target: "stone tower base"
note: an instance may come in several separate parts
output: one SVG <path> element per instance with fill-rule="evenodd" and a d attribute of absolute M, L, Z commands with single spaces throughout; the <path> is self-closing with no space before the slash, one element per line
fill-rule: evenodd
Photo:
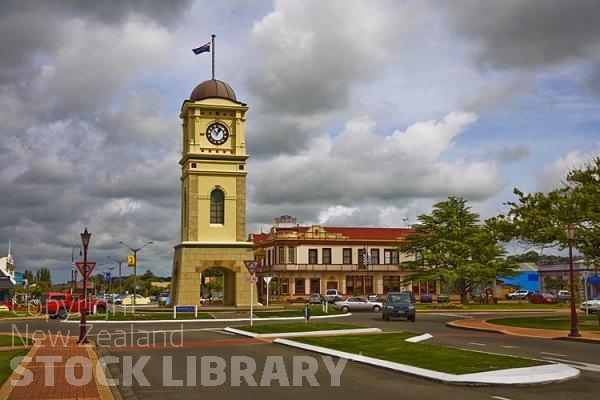
<path fill-rule="evenodd" d="M 171 305 L 200 305 L 200 277 L 202 272 L 209 269 L 216 269 L 223 272 L 224 280 L 223 290 L 224 292 L 223 305 L 228 306 L 245 307 L 250 306 L 250 275 L 243 261 L 254 260 L 252 244 L 247 242 L 233 243 L 210 243 L 184 242 L 175 246 L 175 250 L 172 276 Z M 253 305 L 257 305 L 257 291 L 255 286 L 253 290 Z"/>

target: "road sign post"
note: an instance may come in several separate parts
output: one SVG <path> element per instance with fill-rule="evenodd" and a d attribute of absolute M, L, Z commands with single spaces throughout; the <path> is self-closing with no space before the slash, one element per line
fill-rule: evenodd
<path fill-rule="evenodd" d="M 259 261 L 254 260 L 250 260 L 248 261 L 244 261 L 244 263 L 247 269 L 251 276 L 251 278 L 254 278 L 254 275 L 258 269 L 259 265 L 260 265 Z M 250 284 L 250 324 L 252 327 L 253 323 L 253 287 L 256 281 L 255 279 L 251 279 Z"/>
<path fill-rule="evenodd" d="M 263 279 L 266 284 L 267 291 L 266 302 L 267 308 L 269 305 L 269 285 L 272 278 L 271 276 L 263 276 Z"/>

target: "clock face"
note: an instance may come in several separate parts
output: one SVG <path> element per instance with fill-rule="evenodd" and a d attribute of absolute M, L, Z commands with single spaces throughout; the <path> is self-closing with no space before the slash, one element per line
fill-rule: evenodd
<path fill-rule="evenodd" d="M 228 139 L 229 135 L 227 128 L 224 124 L 216 122 L 218 123 L 213 123 L 209 125 L 206 132 L 208 141 L 215 145 L 221 145 L 225 143 Z"/>

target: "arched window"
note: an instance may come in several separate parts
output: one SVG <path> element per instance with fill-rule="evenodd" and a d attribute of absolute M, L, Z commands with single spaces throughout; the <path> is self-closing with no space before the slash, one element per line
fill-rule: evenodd
<path fill-rule="evenodd" d="M 210 198 L 210 224 L 224 224 L 224 194 L 222 190 L 218 189 L 214 189 L 211 193 Z"/>

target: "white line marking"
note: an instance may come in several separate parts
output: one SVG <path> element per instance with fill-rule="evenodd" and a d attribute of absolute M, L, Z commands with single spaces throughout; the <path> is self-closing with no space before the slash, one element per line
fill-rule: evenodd
<path fill-rule="evenodd" d="M 540 354 L 551 356 L 562 357 L 566 357 L 566 355 L 565 354 L 561 354 L 548 352 L 540 352 Z"/>
<path fill-rule="evenodd" d="M 472 345 L 479 346 L 486 346 L 486 344 L 480 343 L 471 342 L 468 344 Z"/>
<path fill-rule="evenodd" d="M 492 396 L 492 398 L 500 400 L 510 400 L 512 399 L 504 397 L 498 396 Z"/>
<path fill-rule="evenodd" d="M 564 364 L 567 364 L 575 368 L 582 370 L 584 370 L 596 372 L 600 372 L 600 365 L 581 362 L 578 361 L 561 359 L 549 357 L 544 357 L 542 358 L 547 359 L 553 361 L 557 361 Z"/>

